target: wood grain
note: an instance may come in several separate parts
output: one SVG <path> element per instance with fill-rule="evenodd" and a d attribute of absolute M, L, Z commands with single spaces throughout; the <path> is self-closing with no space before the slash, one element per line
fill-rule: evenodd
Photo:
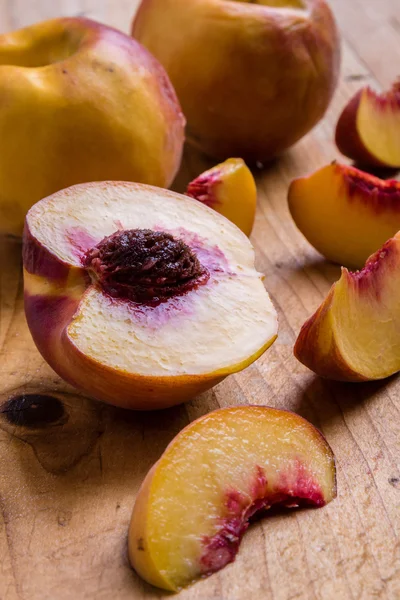
<path fill-rule="evenodd" d="M 400 598 L 399 530 L 400 526 L 400 381 L 398 376 L 377 384 L 349 385 L 323 382 L 296 361 L 291 350 L 300 325 L 318 305 L 339 273 L 339 268 L 326 262 L 305 242 L 290 219 L 285 198 L 289 180 L 339 157 L 333 143 L 333 127 L 344 102 L 364 83 L 387 87 L 397 75 L 400 62 L 400 23 L 397 0 L 331 0 L 343 33 L 343 66 L 340 86 L 325 120 L 297 146 L 272 165 L 256 173 L 260 202 L 252 239 L 257 251 L 257 267 L 266 273 L 266 285 L 280 314 L 279 340 L 257 363 L 184 406 L 152 414 L 130 413 L 92 402 L 62 382 L 40 358 L 31 340 L 23 314 L 19 243 L 5 238 L 0 240 L 0 349 L 0 600 L 147 599 L 169 597 L 141 581 L 128 566 L 126 551 L 127 528 L 136 493 L 145 474 L 175 434 L 192 419 L 220 406 L 255 403 L 295 410 L 320 427 L 337 454 L 339 498 L 325 509 L 276 514 L 252 526 L 246 535 L 235 564 L 179 594 L 184 600 L 330 600 Z M 47 18 L 81 13 L 128 31 L 137 0 L 0 0 L 0 31 L 5 31 Z M 184 184 L 210 164 L 188 148 L 174 188 L 182 191 Z"/>

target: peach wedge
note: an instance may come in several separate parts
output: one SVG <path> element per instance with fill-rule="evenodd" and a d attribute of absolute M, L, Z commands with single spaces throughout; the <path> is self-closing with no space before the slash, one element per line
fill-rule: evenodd
<path fill-rule="evenodd" d="M 331 379 L 346 381 L 366 381 L 386 378 L 400 370 L 400 339 L 398 333 L 400 325 L 400 232 L 384 244 L 381 249 L 369 258 L 361 271 L 351 273 L 343 267 L 341 278 L 332 287 L 327 297 L 315 313 L 304 324 L 296 341 L 294 352 L 299 361 L 321 376 Z"/>
<path fill-rule="evenodd" d="M 254 251 L 247 237 L 232 223 L 200 202 L 164 189 L 119 181 L 76 185 L 39 202 L 30 209 L 26 219 L 23 254 L 26 316 L 34 341 L 45 359 L 60 376 L 90 396 L 127 408 L 146 409 L 162 408 L 185 401 L 219 382 L 229 374 L 242 369 L 258 358 L 275 341 L 277 330 L 276 314 L 262 281 L 262 276 L 254 269 Z"/>
<path fill-rule="evenodd" d="M 133 511 L 129 533 L 129 552 L 131 563 L 140 576 L 153 585 L 175 592 L 200 577 L 208 576 L 234 560 L 242 537 L 248 526 L 250 518 L 277 504 L 287 507 L 304 506 L 322 507 L 336 497 L 336 485 L 334 456 L 324 437 L 307 421 L 294 413 L 261 406 L 239 406 L 215 411 L 194 421 L 177 435 L 148 474 L 139 491 Z"/>
<path fill-rule="evenodd" d="M 336 133 L 336 143 L 340 151 L 346 156 L 362 164 L 374 166 L 382 166 L 396 168 L 400 168 L 400 82 L 398 79 L 390 90 L 381 94 L 377 93 L 368 87 L 364 87 L 352 98 L 344 109 L 337 124 Z"/>
<path fill-rule="evenodd" d="M 251 172 L 242 159 L 232 158 L 208 170 L 189 183 L 186 194 L 204 203 L 226 217 L 238 226 L 246 235 L 250 235 L 254 221 L 256 208 L 257 194 L 255 182 Z"/>
<path fill-rule="evenodd" d="M 288 197 L 290 212 L 297 226 L 309 242 L 322 254 L 331 261 L 350 267 L 361 268 L 369 256 L 400 229 L 400 182 L 395 180 L 383 180 L 350 166 L 333 163 L 307 176 L 296 179 L 290 185 Z"/>

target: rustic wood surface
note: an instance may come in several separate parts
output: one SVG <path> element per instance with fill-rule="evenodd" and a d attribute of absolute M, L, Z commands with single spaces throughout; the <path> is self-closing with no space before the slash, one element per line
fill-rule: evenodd
<path fill-rule="evenodd" d="M 256 248 L 258 268 L 266 273 L 266 285 L 280 314 L 279 340 L 257 363 L 184 406 L 156 413 L 130 413 L 107 407 L 83 397 L 61 381 L 41 359 L 32 342 L 24 320 L 19 242 L 1 239 L 0 319 L 0 600 L 143 599 L 169 597 L 141 581 L 129 567 L 127 559 L 127 528 L 135 495 L 145 474 L 175 434 L 190 421 L 216 407 L 250 403 L 263 404 L 295 410 L 321 428 L 337 455 L 339 498 L 324 509 L 275 514 L 252 526 L 243 541 L 237 561 L 224 570 L 180 593 L 181 600 L 266 600 L 313 599 L 330 600 L 400 598 L 399 530 L 400 526 L 400 381 L 398 376 L 376 384 L 335 384 L 320 380 L 295 360 L 291 349 L 300 326 L 320 302 L 339 273 L 339 268 L 324 261 L 304 240 L 289 217 L 285 193 L 290 179 L 340 157 L 333 144 L 333 128 L 342 105 L 364 83 L 386 87 L 399 74 L 400 56 L 399 0 L 330 0 L 343 32 L 343 62 L 341 83 L 325 120 L 306 138 L 274 164 L 258 172 L 259 207 L 252 239 Z M 82 14 L 128 31 L 136 0 L 0 0 L 0 31 L 6 31 L 54 16 Z M 188 149 L 175 187 L 179 188 L 209 165 Z M 30 408 L 23 394 L 41 394 L 37 404 Z"/>

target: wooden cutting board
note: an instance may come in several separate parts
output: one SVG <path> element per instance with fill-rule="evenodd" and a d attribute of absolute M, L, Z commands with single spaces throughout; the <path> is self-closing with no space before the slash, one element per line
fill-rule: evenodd
<path fill-rule="evenodd" d="M 340 384 L 322 381 L 297 362 L 292 355 L 293 342 L 304 320 L 313 312 L 339 275 L 339 268 L 324 261 L 304 240 L 289 217 L 286 196 L 289 181 L 340 156 L 333 144 L 333 128 L 343 104 L 363 83 L 388 86 L 400 71 L 400 21 L 397 0 L 331 0 L 343 32 L 343 66 L 341 83 L 327 117 L 312 133 L 277 162 L 256 173 L 259 195 L 259 206 L 252 240 L 257 251 L 257 267 L 266 274 L 265 284 L 279 312 L 280 330 L 278 341 L 257 363 L 186 405 L 156 413 L 129 413 L 87 399 L 62 382 L 42 360 L 30 339 L 23 312 L 20 243 L 3 237 L 0 242 L 0 353 L 0 600 L 109 600 L 165 598 L 169 596 L 142 582 L 127 564 L 127 525 L 138 488 L 146 473 L 176 433 L 190 421 L 220 406 L 253 403 L 294 410 L 320 427 L 336 453 L 338 470 L 338 498 L 324 509 L 274 514 L 253 525 L 245 536 L 236 562 L 217 574 L 180 593 L 181 600 L 274 600 L 311 599 L 330 600 L 400 598 L 399 557 L 400 496 L 400 381 L 398 376 L 376 384 Z M 62 14 L 85 14 L 128 31 L 136 0 L 0 0 L 0 27 L 3 31 Z M 174 188 L 183 191 L 185 183 L 211 164 L 188 149 Z"/>

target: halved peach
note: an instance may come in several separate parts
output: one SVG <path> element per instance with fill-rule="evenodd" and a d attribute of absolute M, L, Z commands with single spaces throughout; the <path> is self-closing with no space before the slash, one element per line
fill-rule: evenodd
<path fill-rule="evenodd" d="M 132 183 L 105 182 L 78 185 L 59 192 L 37 203 L 27 214 L 24 236 L 25 305 L 28 324 L 37 347 L 50 365 L 59 375 L 89 395 L 123 407 L 141 409 L 161 408 L 179 403 L 216 384 L 229 374 L 242 369 L 258 358 L 275 341 L 277 329 L 276 313 L 262 283 L 262 276 L 254 269 L 254 251 L 247 237 L 231 222 L 201 203 L 166 190 Z"/>
<path fill-rule="evenodd" d="M 234 560 L 242 537 L 248 526 L 250 517 L 277 504 L 288 507 L 305 506 L 322 507 L 336 497 L 335 463 L 333 453 L 325 439 L 313 425 L 294 413 L 261 406 L 239 406 L 215 411 L 196 420 L 177 435 L 148 474 L 139 491 L 133 511 L 129 533 L 129 552 L 131 563 L 141 577 L 155 586 L 174 591 L 218 570 Z"/>
<path fill-rule="evenodd" d="M 332 287 L 327 297 L 315 313 L 304 324 L 296 341 L 294 352 L 299 361 L 319 375 L 331 379 L 346 381 L 366 381 L 386 378 L 400 370 L 400 232 L 370 257 L 361 271 L 351 273 L 343 267 L 341 278 Z"/>
<path fill-rule="evenodd" d="M 336 143 L 340 151 L 346 156 L 362 164 L 376 166 L 382 166 L 400 168 L 400 79 L 394 83 L 389 91 L 380 94 L 367 87 L 362 88 L 349 102 L 343 110 L 336 127 Z"/>
<path fill-rule="evenodd" d="M 331 261 L 351 267 L 359 268 L 363 266 L 367 258 L 400 229 L 400 182 L 395 180 L 383 180 L 346 165 L 333 163 L 307 176 L 296 179 L 291 183 L 288 195 L 289 209 L 296 224 L 308 241 L 322 254 Z"/>
<path fill-rule="evenodd" d="M 234 223 L 247 235 L 251 234 L 255 216 L 257 196 L 256 185 L 252 173 L 243 160 L 238 158 L 231 158 L 208 170 L 189 183 L 186 194 L 204 203 L 226 217 Z"/>

